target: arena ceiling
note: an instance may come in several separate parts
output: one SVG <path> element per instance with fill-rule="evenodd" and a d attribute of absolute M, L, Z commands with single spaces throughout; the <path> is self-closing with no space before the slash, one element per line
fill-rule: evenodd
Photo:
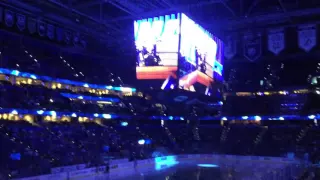
<path fill-rule="evenodd" d="M 95 36 L 110 45 L 119 44 L 123 44 L 132 40 L 132 20 L 148 17 L 167 14 L 175 12 L 183 12 L 199 23 L 210 31 L 223 37 L 223 32 L 230 31 L 236 31 L 240 29 L 257 27 L 262 28 L 269 26 L 296 24 L 308 21 L 315 21 L 319 19 L 320 11 L 320 0 L 37 0 L 29 1 L 10 0 L 0 3 L 11 7 L 46 18 L 82 32 Z"/>

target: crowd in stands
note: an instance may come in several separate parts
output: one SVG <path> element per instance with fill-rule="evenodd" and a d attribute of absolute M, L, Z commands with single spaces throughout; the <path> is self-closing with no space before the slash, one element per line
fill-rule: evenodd
<path fill-rule="evenodd" d="M 21 84 L 11 81 L 7 75 L 4 79 L 0 81 L 0 110 L 7 109 L 20 109 L 98 114 L 122 114 L 136 117 L 131 119 L 92 118 L 70 117 L 55 117 L 47 118 L 40 113 L 29 118 L 21 117 L 16 111 L 8 113 L 0 113 L 0 143 L 1 148 L 0 177 L 5 179 L 25 177 L 51 173 L 52 168 L 73 165 L 82 164 L 86 167 L 90 167 L 108 164 L 107 159 L 127 158 L 131 160 L 150 158 L 158 151 L 158 155 L 175 154 L 206 153 L 269 156 L 286 156 L 291 152 L 300 157 L 311 160 L 315 163 L 320 162 L 320 154 L 318 150 L 320 145 L 319 127 L 314 122 L 289 125 L 284 124 L 266 125 L 259 121 L 252 123 L 247 121 L 241 123 L 224 121 L 204 123 L 194 120 L 198 116 L 203 116 L 207 114 L 206 109 L 199 107 L 170 106 L 170 109 L 160 104 L 150 103 L 143 97 L 137 96 L 131 97 L 118 96 L 122 101 L 110 103 L 101 103 L 80 98 L 74 99 L 63 96 L 62 93 L 74 93 L 81 97 L 85 95 L 96 96 L 92 91 L 75 91 L 70 89 L 52 88 L 44 84 L 37 85 L 26 83 Z M 122 80 L 99 65 L 86 62 L 79 56 L 62 53 L 43 47 L 37 42 L 26 42 L 22 45 L 17 37 L 2 36 L 0 60 L 0 67 L 11 69 L 52 77 L 94 83 L 123 86 Z M 281 104 L 278 97 L 274 97 L 273 101 L 277 101 L 279 106 L 274 108 L 272 103 L 260 104 L 261 111 L 259 111 L 250 98 L 227 98 L 227 104 L 246 104 L 246 106 L 229 106 L 228 112 L 235 115 L 250 114 L 271 114 L 280 107 L 287 108 L 302 108 L 289 100 L 292 96 L 286 96 L 286 101 Z M 149 120 L 139 119 L 139 115 L 155 115 L 174 114 L 174 108 L 178 108 L 178 112 L 187 111 L 188 118 L 179 121 Z M 114 95 L 100 93 L 99 97 L 114 97 Z M 264 100 L 256 100 L 256 105 Z M 267 96 L 260 97 L 270 100 Z M 264 110 L 270 107 L 269 111 Z"/>

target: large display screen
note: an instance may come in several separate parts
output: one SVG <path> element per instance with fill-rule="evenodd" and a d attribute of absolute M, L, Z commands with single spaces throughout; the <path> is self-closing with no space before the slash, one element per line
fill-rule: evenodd
<path fill-rule="evenodd" d="M 145 19 L 134 21 L 134 35 L 136 48 L 137 58 L 136 65 L 137 79 L 166 79 L 170 77 L 177 78 L 178 60 L 179 39 L 180 29 L 180 14 L 172 14 L 168 15 Z"/>
<path fill-rule="evenodd" d="M 208 92 L 215 78 L 220 79 L 219 77 L 222 76 L 223 66 L 223 44 L 221 40 L 213 36 L 207 31 L 184 14 L 181 14 L 181 30 L 179 66 L 179 87 L 186 90 L 195 91 L 204 91 L 204 93 Z M 194 87 L 198 86 L 199 88 Z"/>

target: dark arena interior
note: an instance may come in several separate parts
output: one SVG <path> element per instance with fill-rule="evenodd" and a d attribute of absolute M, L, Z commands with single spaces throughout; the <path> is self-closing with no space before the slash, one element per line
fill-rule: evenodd
<path fill-rule="evenodd" d="M 143 180 L 320 180 L 320 128 L 317 121 L 320 117 L 320 40 L 319 36 L 320 0 L 0 0 L 0 180 L 14 179 L 27 180 Z"/>

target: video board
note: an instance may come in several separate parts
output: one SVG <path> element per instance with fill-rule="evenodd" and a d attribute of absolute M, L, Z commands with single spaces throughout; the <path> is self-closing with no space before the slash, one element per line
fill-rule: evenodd
<path fill-rule="evenodd" d="M 135 41 L 137 58 L 136 59 L 136 73 L 137 79 L 166 79 L 170 77 L 177 78 L 178 60 L 179 39 L 180 29 L 180 14 L 172 14 L 168 15 L 150 18 L 134 21 L 134 37 Z"/>
<path fill-rule="evenodd" d="M 181 30 L 179 65 L 179 87 L 186 90 L 194 91 L 198 91 L 197 89 L 203 93 L 207 93 L 210 88 L 212 83 L 213 83 L 214 79 L 221 79 L 223 68 L 223 43 L 219 38 L 215 37 L 192 20 L 184 14 L 181 14 Z M 195 87 L 196 86 L 200 87 L 200 89 Z"/>

